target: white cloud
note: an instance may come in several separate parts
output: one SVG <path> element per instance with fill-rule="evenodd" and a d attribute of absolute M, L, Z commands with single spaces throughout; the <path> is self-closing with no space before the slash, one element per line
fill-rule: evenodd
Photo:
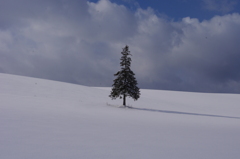
<path fill-rule="evenodd" d="M 77 83 L 85 85 L 104 86 L 109 86 L 112 84 L 113 74 L 118 71 L 122 48 L 127 44 L 130 46 L 130 50 L 133 55 L 132 60 L 132 68 L 135 73 L 141 87 L 150 88 L 183 90 L 194 91 L 240 92 L 240 74 L 238 70 L 240 66 L 239 38 L 240 32 L 240 14 L 232 14 L 214 17 L 210 20 L 201 22 L 197 19 L 187 17 L 179 22 L 173 22 L 159 17 L 152 8 L 145 9 L 138 8 L 135 12 L 128 10 L 125 6 L 115 4 L 107 0 L 101 0 L 97 3 L 93 3 L 85 1 L 53 1 L 45 1 L 40 7 L 37 5 L 31 5 L 32 14 L 28 15 L 24 14 L 20 11 L 15 13 L 11 11 L 11 5 L 3 12 L 14 18 L 6 20 L 0 16 L 0 22 L 2 22 L 0 28 L 0 72 L 19 74 Z M 30 8 L 23 5 L 21 10 L 27 10 Z"/>

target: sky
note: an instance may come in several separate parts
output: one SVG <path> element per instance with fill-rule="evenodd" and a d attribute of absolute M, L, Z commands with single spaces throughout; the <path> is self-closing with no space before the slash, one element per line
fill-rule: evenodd
<path fill-rule="evenodd" d="M 0 72 L 67 82 L 89 86 L 98 86 L 111 87 L 115 78 L 113 74 L 120 70 L 120 61 L 122 48 L 128 45 L 132 55 L 132 63 L 131 67 L 139 84 L 139 88 L 183 91 L 229 93 L 240 93 L 240 20 L 240 1 L 236 0 L 171 0 L 165 1 L 145 0 L 48 0 L 0 0 Z"/>

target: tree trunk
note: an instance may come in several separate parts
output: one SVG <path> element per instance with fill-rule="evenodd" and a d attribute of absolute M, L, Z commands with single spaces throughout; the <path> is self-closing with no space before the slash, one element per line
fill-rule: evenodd
<path fill-rule="evenodd" d="M 123 98 L 123 105 L 126 106 L 126 95 L 124 93 Z"/>

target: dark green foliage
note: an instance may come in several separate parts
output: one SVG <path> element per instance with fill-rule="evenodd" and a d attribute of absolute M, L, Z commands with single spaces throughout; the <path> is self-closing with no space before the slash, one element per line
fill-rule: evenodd
<path fill-rule="evenodd" d="M 131 58 L 129 57 L 130 53 L 129 48 L 130 47 L 126 46 L 125 47 L 121 53 L 122 55 L 120 64 L 121 68 L 122 69 L 113 75 L 118 77 L 114 80 L 114 82 L 113 87 L 110 95 L 109 96 L 113 99 L 115 99 L 119 97 L 120 99 L 123 98 L 123 105 L 126 106 L 126 97 L 130 97 L 136 100 L 140 97 L 140 91 L 136 84 L 138 84 L 135 77 L 134 77 L 135 75 L 131 69 L 130 70 L 131 62 Z"/>

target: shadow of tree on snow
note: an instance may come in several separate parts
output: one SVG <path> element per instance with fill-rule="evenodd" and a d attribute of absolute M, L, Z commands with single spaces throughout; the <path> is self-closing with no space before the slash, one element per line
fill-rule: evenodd
<path fill-rule="evenodd" d="M 160 110 L 152 109 L 142 108 L 138 108 L 126 106 L 128 108 L 137 110 L 146 111 L 155 112 L 166 113 L 173 114 L 188 115 L 202 116 L 209 117 L 214 117 L 225 118 L 240 119 L 240 117 L 234 117 L 228 116 L 216 115 L 206 114 L 192 113 L 184 112 L 176 111 Z"/>

